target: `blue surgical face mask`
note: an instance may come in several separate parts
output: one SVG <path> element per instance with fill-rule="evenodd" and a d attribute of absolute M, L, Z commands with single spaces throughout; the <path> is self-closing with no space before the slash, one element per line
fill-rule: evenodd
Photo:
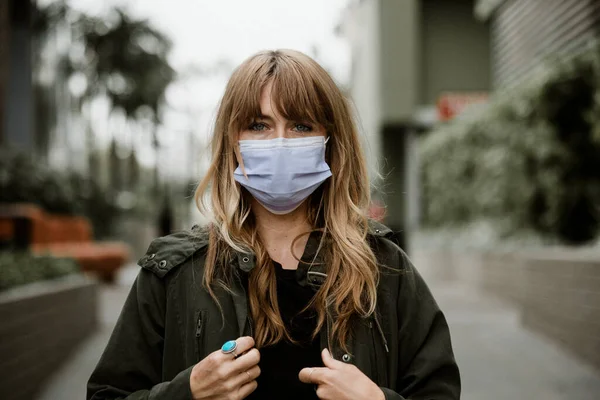
<path fill-rule="evenodd" d="M 325 147 L 326 141 L 323 136 L 300 138 L 279 138 L 267 140 L 239 140 L 240 150 L 247 178 L 239 165 L 234 172 L 234 178 L 252 194 L 266 209 L 275 214 L 286 214 L 294 210 L 329 177 L 332 175 L 329 167 L 325 161 Z"/>

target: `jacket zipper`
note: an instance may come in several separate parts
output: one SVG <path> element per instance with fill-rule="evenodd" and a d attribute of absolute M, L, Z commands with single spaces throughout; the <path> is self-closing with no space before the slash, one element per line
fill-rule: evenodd
<path fill-rule="evenodd" d="M 372 350 L 370 353 L 371 363 L 371 367 L 373 371 L 375 382 L 379 382 L 380 378 L 379 365 L 378 366 L 377 344 L 375 338 L 375 334 L 372 320 L 370 320 L 368 324 L 370 331 Z"/>
<path fill-rule="evenodd" d="M 196 343 L 196 348 L 197 358 L 199 359 L 203 358 L 203 336 L 206 324 L 206 318 L 207 310 L 200 310 L 198 314 L 195 333 Z"/>
<path fill-rule="evenodd" d="M 197 322 L 196 333 L 196 337 L 198 341 L 201 338 L 202 334 L 203 326 L 204 326 L 203 322 L 202 313 L 200 313 Z"/>

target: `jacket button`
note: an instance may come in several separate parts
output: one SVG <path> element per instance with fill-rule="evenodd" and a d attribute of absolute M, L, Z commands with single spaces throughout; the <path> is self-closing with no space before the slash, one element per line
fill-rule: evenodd
<path fill-rule="evenodd" d="M 154 257 L 155 259 L 156 254 L 152 253 L 154 254 L 150 254 L 148 257 L 149 260 L 153 259 Z"/>
<path fill-rule="evenodd" d="M 347 353 L 342 356 L 342 361 L 346 363 L 349 363 L 351 359 L 351 356 Z"/>
<path fill-rule="evenodd" d="M 381 230 L 377 229 L 376 228 L 375 233 L 379 234 L 381 232 L 379 231 Z"/>
<path fill-rule="evenodd" d="M 161 260 L 159 263 L 159 267 L 161 268 L 165 268 L 167 264 L 166 260 Z"/>

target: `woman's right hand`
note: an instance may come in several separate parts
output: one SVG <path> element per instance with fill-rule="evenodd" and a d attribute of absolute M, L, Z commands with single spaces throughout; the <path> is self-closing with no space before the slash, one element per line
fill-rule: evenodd
<path fill-rule="evenodd" d="M 219 350 L 213 352 L 193 367 L 190 378 L 190 384 L 193 400 L 244 399 L 256 389 L 257 385 L 256 379 L 260 374 L 260 369 L 258 365 L 260 358 L 260 352 L 253 347 L 255 343 L 252 337 L 241 337 L 236 340 L 237 345 L 235 353 L 239 355 L 236 359 L 232 353 L 226 354 Z"/>

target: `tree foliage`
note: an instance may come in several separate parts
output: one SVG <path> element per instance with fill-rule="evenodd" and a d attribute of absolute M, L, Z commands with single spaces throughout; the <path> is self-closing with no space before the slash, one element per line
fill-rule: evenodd
<path fill-rule="evenodd" d="M 533 229 L 544 235 L 556 238 L 571 244 L 584 243 L 598 236 L 600 225 L 600 47 L 594 48 L 569 60 L 554 61 L 547 73 L 539 75 L 528 84 L 496 95 L 485 110 L 437 128 L 422 141 L 420 149 L 422 163 L 423 207 L 423 222 L 429 227 L 442 227 L 455 226 L 481 220 L 494 220 L 506 236 L 524 229 Z"/>
<path fill-rule="evenodd" d="M 42 33 L 61 23 L 68 22 L 72 33 L 72 50 L 63 60 L 71 76 L 76 76 L 86 85 L 79 98 L 83 102 L 104 94 L 108 97 L 113 107 L 122 110 L 127 117 L 134 118 L 140 109 L 149 110 L 155 123 L 160 122 L 160 110 L 163 103 L 166 89 L 175 78 L 175 72 L 168 62 L 168 57 L 172 44 L 168 37 L 154 27 L 146 20 L 131 18 L 123 9 L 117 8 L 107 17 L 102 18 L 85 14 L 69 7 L 65 1 L 58 1 L 38 10 L 35 24 L 36 32 Z"/>

